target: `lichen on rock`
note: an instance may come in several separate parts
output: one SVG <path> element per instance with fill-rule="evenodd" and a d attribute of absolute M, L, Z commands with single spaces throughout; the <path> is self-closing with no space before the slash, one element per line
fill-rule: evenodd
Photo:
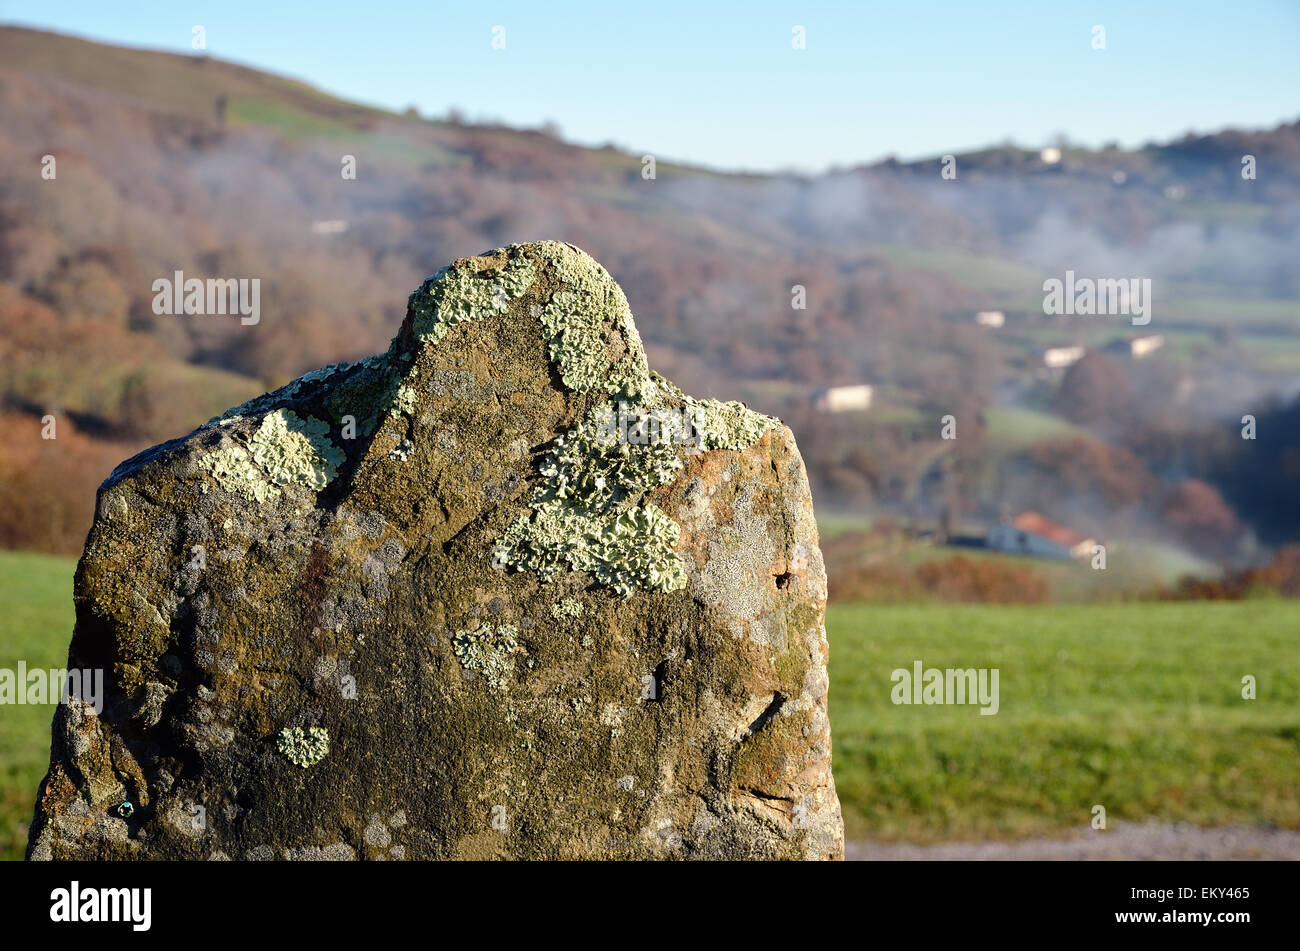
<path fill-rule="evenodd" d="M 329 426 L 321 420 L 300 417 L 291 411 L 280 409 L 267 414 L 250 440 L 249 446 L 253 460 L 266 471 L 271 481 L 279 485 L 299 483 L 315 491 L 321 490 L 338 475 L 338 468 L 346 459 L 345 454 L 330 441 Z"/>
<path fill-rule="evenodd" d="M 556 619 L 569 618 L 579 618 L 584 614 L 585 608 L 581 601 L 572 597 L 566 597 L 551 605 L 550 611 L 552 617 Z"/>
<path fill-rule="evenodd" d="M 582 423 L 561 435 L 551 444 L 539 470 L 543 478 L 535 493 L 535 501 L 567 500 L 579 502 L 589 512 L 604 513 L 614 511 L 624 504 L 638 500 L 650 489 L 671 482 L 682 468 L 678 450 L 681 443 L 680 430 L 667 425 L 653 433 L 649 431 L 650 412 L 640 407 L 629 408 L 624 404 L 608 403 L 594 408 Z M 644 429 L 643 438 L 638 438 L 638 428 Z"/>
<path fill-rule="evenodd" d="M 300 417 L 289 410 L 276 409 L 263 416 L 257 429 L 253 431 L 245 446 L 237 444 L 226 445 L 200 458 L 199 464 L 223 489 L 249 501 L 260 503 L 280 497 L 282 486 L 296 483 L 318 492 L 337 476 L 339 467 L 347 457 L 330 439 L 329 426 L 320 420 Z"/>
<path fill-rule="evenodd" d="M 626 298 L 606 270 L 573 245 L 540 241 L 457 260 L 420 285 L 387 352 L 312 372 L 119 465 L 103 484 L 76 581 L 76 621 L 68 665 L 107 668 L 105 706 L 59 705 L 53 726 L 50 764 L 30 830 L 29 856 L 58 859 L 839 858 L 843 849 L 826 710 L 825 580 L 806 475 L 789 428 L 738 403 L 694 399 L 648 368 Z M 203 804 L 209 821 L 200 832 L 185 822 L 191 804 Z"/>
<path fill-rule="evenodd" d="M 263 472 L 254 464 L 248 451 L 240 445 L 227 445 L 200 458 L 200 466 L 225 490 L 237 495 L 246 500 L 259 503 L 279 497 L 281 491 L 268 480 Z"/>
<path fill-rule="evenodd" d="M 604 268 L 592 258 L 571 245 L 554 242 L 544 242 L 539 246 L 563 285 L 541 310 L 540 317 L 548 335 L 550 356 L 560 369 L 565 384 L 581 393 L 602 388 L 610 394 L 637 398 L 647 386 L 648 367 L 642 344 L 634 324 L 631 309 L 621 289 Z M 624 352 L 613 356 L 610 351 L 611 340 L 621 340 Z"/>
<path fill-rule="evenodd" d="M 304 768 L 317 764 L 327 756 L 330 750 L 329 734 L 327 729 L 313 726 L 305 729 L 300 727 L 285 728 L 277 737 L 277 748 L 290 762 Z"/>
<path fill-rule="evenodd" d="M 410 304 L 414 317 L 413 330 L 421 340 L 436 343 L 442 339 L 450 327 L 462 322 L 478 320 L 502 312 L 531 285 L 535 273 L 533 261 L 518 249 L 513 249 L 505 266 L 478 270 L 465 263 L 457 263 L 439 271 L 411 296 Z"/>
<path fill-rule="evenodd" d="M 699 446 L 702 450 L 725 449 L 742 451 L 753 445 L 770 427 L 772 420 L 768 417 L 751 410 L 743 404 L 735 401 L 720 402 L 716 400 L 697 401 L 687 397 L 686 405 L 699 438 Z"/>
<path fill-rule="evenodd" d="M 520 649 L 517 639 L 518 629 L 508 624 L 495 625 L 484 624 L 476 628 L 456 632 L 452 640 L 454 651 L 458 660 L 465 669 L 480 674 L 490 686 L 498 690 L 507 690 L 508 678 L 513 675 L 514 663 L 513 655 Z"/>

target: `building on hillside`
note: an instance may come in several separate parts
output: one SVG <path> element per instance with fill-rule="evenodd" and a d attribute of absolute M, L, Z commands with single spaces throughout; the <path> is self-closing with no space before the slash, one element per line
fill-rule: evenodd
<path fill-rule="evenodd" d="M 1005 322 L 1005 314 L 1001 311 L 981 311 L 976 313 L 975 318 L 975 322 L 980 325 L 992 328 L 1000 328 L 1004 326 Z"/>
<path fill-rule="evenodd" d="M 1045 367 L 1052 369 L 1057 369 L 1071 366 L 1084 356 L 1086 349 L 1082 346 L 1047 347 L 1043 352 L 1042 360 Z"/>
<path fill-rule="evenodd" d="M 1134 359 L 1141 359 L 1153 353 L 1164 345 L 1165 341 L 1164 336 L 1157 334 L 1117 340 L 1107 345 L 1107 350 L 1130 356 Z"/>
<path fill-rule="evenodd" d="M 816 410 L 830 413 L 867 410 L 871 406 L 874 390 L 873 386 L 866 384 L 858 384 L 817 389 L 813 394 L 813 405 Z"/>
<path fill-rule="evenodd" d="M 1063 559 L 1091 557 L 1098 540 L 1085 536 L 1054 522 L 1035 512 L 1026 512 L 989 530 L 986 540 L 987 548 L 1010 553 Z"/>

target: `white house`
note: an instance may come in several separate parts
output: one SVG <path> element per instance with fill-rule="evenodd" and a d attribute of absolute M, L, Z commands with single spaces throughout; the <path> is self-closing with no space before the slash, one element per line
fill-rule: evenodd
<path fill-rule="evenodd" d="M 1136 360 L 1146 357 L 1158 350 L 1164 345 L 1165 339 L 1162 335 L 1154 334 L 1122 339 L 1116 339 L 1107 344 L 1105 349 L 1109 352 L 1131 357 Z"/>
<path fill-rule="evenodd" d="M 982 326 L 994 328 L 1000 328 L 1004 326 L 1005 322 L 1005 314 L 1001 311 L 982 311 L 976 313 L 975 318 L 976 323 Z"/>
<path fill-rule="evenodd" d="M 1079 361 L 1085 353 L 1085 348 L 1081 346 L 1064 346 L 1062 347 L 1051 347 L 1044 350 L 1042 359 L 1045 366 L 1054 369 L 1067 367 Z"/>
<path fill-rule="evenodd" d="M 1035 512 L 1025 512 L 1009 522 L 1000 524 L 989 530 L 986 537 L 987 548 L 1010 553 L 1063 559 L 1091 557 L 1098 540 L 1080 534 L 1056 523 Z"/>
<path fill-rule="evenodd" d="M 871 406 L 874 390 L 873 386 L 865 384 L 856 384 L 819 389 L 813 393 L 813 405 L 817 410 L 830 413 L 867 410 Z"/>
<path fill-rule="evenodd" d="M 1164 344 L 1164 339 L 1162 335 L 1148 335 L 1135 338 L 1129 342 L 1130 352 L 1133 358 L 1140 359 L 1154 352 Z"/>

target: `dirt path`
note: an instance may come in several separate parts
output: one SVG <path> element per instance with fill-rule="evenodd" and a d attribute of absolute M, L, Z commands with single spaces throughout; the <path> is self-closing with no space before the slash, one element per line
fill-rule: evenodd
<path fill-rule="evenodd" d="M 1300 860 L 1300 832 L 1243 826 L 1209 829 L 1184 824 L 1150 823 L 1113 823 L 1108 830 L 1096 831 L 1089 828 L 1063 838 L 1022 840 L 1007 842 L 989 841 L 919 845 L 893 843 L 847 842 L 845 859 L 886 861 L 939 860 Z"/>

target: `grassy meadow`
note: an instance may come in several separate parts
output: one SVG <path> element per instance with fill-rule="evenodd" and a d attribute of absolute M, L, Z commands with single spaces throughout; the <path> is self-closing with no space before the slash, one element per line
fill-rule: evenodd
<path fill-rule="evenodd" d="M 20 660 L 26 662 L 28 669 L 64 667 L 73 624 L 72 585 L 75 559 L 20 552 L 0 551 L 0 668 L 15 670 Z M 48 766 L 52 706 L 0 705 L 0 859 L 21 859 L 26 845 L 26 827 L 32 816 L 37 788 Z"/>
<path fill-rule="evenodd" d="M 1300 602 L 1278 598 L 1232 602 L 1127 603 L 1099 605 L 920 605 L 886 606 L 833 605 L 828 612 L 834 768 L 849 837 L 918 842 L 1047 834 L 1088 824 L 1094 804 L 1106 807 L 1108 820 L 1157 818 L 1206 825 L 1262 823 L 1300 829 Z M 1000 710 L 995 716 L 979 715 L 978 707 L 893 705 L 891 671 L 919 660 L 927 667 L 999 668 Z M 1257 700 L 1243 700 L 1241 680 L 1247 674 L 1256 678 Z"/>
<path fill-rule="evenodd" d="M 1263 599 L 1250 601 L 1028 606 L 909 605 L 893 606 L 832 605 L 828 613 L 835 771 L 849 838 L 924 842 L 987 837 L 1012 838 L 1056 833 L 1088 823 L 1093 805 L 1105 805 L 1110 820 L 1158 818 L 1206 825 L 1261 824 L 1300 827 L 1300 601 Z M 0 551 L 0 668 L 63 666 L 72 625 L 73 559 Z M 21 859 L 36 790 L 47 764 L 51 707 L 0 705 L 0 858 Z M 893 705 L 890 672 L 918 660 L 928 667 L 996 667 L 1000 670 L 998 714 L 981 717 L 976 706 Z M 1257 700 L 1241 699 L 1241 677 L 1256 677 Z"/>

